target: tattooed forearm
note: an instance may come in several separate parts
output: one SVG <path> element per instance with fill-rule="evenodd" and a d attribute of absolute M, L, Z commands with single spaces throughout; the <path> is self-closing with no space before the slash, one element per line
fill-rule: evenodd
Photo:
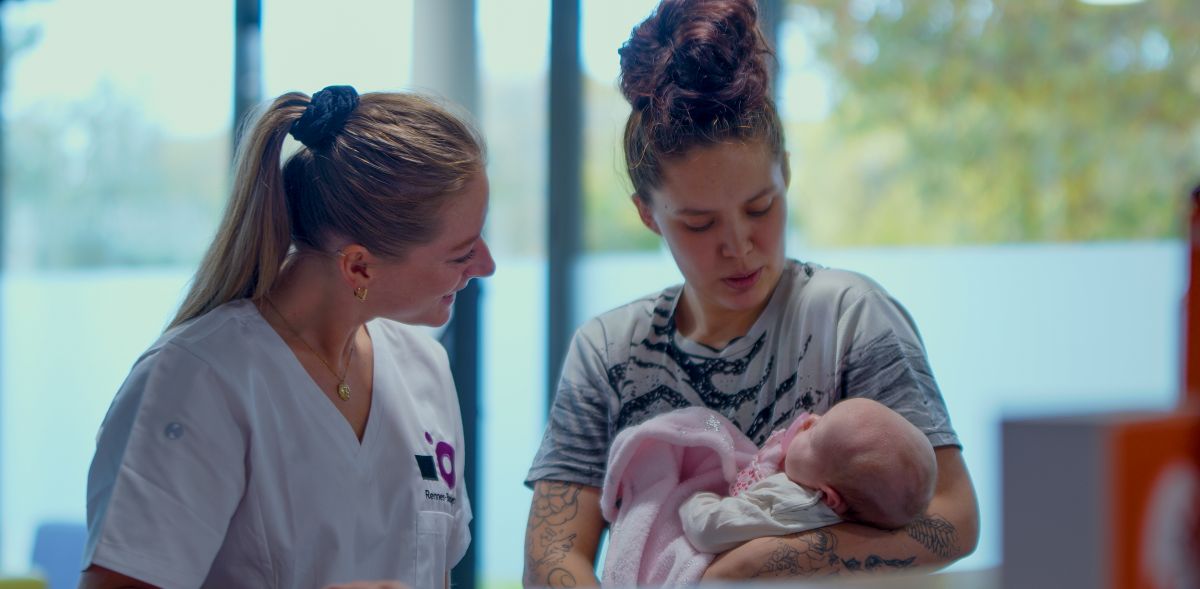
<path fill-rule="evenodd" d="M 832 543 L 837 541 L 835 537 L 823 531 L 800 536 L 791 541 L 780 539 L 775 541 L 775 546 L 761 568 L 752 575 L 752 577 L 790 577 L 815 575 L 828 565 L 836 562 L 836 557 L 832 551 Z"/>
<path fill-rule="evenodd" d="M 944 558 L 950 558 L 957 553 L 957 531 L 953 524 L 938 515 L 931 514 L 919 516 L 907 525 L 905 529 L 908 535 L 934 554 Z"/>
<path fill-rule="evenodd" d="M 756 577 L 802 577 L 822 575 L 836 575 L 842 572 L 875 572 L 887 569 L 901 569 L 911 567 L 914 563 L 917 557 L 899 558 L 886 558 L 872 554 L 861 560 L 856 557 L 845 558 L 837 553 L 837 536 L 832 532 L 824 530 L 817 530 L 786 539 L 778 539 L 775 546 L 761 568 L 751 576 Z"/>
<path fill-rule="evenodd" d="M 525 575 L 527 583 L 549 587 L 576 587 L 577 581 L 569 571 L 559 567 L 574 547 L 577 537 L 575 533 L 568 533 L 556 527 L 574 520 L 579 511 L 578 498 L 580 490 L 579 486 L 565 483 L 551 482 L 537 487 L 529 518 L 525 541 Z"/>
<path fill-rule="evenodd" d="M 532 533 L 526 538 L 526 566 L 530 572 L 561 564 L 569 553 L 576 540 L 576 534 L 565 534 L 553 529 L 547 529 L 542 531 L 539 538 L 541 548 L 540 552 L 531 545 Z"/>

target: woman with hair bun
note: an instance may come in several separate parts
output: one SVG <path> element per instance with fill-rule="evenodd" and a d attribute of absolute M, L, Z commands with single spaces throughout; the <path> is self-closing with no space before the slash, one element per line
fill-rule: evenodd
<path fill-rule="evenodd" d="M 620 49 L 621 89 L 632 108 L 624 133 L 625 159 L 634 190 L 632 200 L 644 224 L 665 241 L 685 281 L 596 317 L 577 330 L 566 359 L 544 437 L 526 481 L 535 490 L 526 534 L 526 586 L 580 586 L 596 584 L 595 560 L 604 523 L 599 503 L 609 448 L 618 432 L 679 407 L 702 406 L 718 411 L 760 447 L 769 434 L 804 411 L 821 414 L 844 397 L 869 397 L 897 411 L 924 433 L 935 449 L 939 479 L 928 511 L 900 530 L 885 531 L 849 522 L 794 535 L 752 540 L 717 557 L 704 578 L 796 577 L 943 565 L 972 552 L 978 539 L 978 514 L 973 486 L 961 455 L 961 448 L 911 316 L 879 284 L 860 274 L 785 258 L 784 240 L 789 169 L 781 121 L 770 93 L 769 50 L 759 29 L 753 0 L 663 0 Z M 640 566 L 608 562 L 604 566 Z"/>
<path fill-rule="evenodd" d="M 468 549 L 471 511 L 463 480 L 463 433 L 457 398 L 444 349 L 415 325 L 441 325 L 448 320 L 455 294 L 474 277 L 491 275 L 495 266 L 481 233 L 489 199 L 482 141 L 471 127 L 434 102 L 408 93 L 358 93 L 349 86 L 330 86 L 311 96 L 290 92 L 274 100 L 240 142 L 232 199 L 179 311 L 163 335 L 136 362 L 103 421 L 88 479 L 88 541 L 81 587 L 263 587 L 424 588 L 448 586 L 448 571 Z M 302 145 L 281 165 L 283 142 L 290 133 Z"/>

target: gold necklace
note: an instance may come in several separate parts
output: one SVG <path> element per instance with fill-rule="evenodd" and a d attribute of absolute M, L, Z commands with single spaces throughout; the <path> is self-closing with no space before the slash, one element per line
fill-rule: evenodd
<path fill-rule="evenodd" d="M 354 346 L 352 341 L 347 358 L 345 367 L 340 375 L 328 364 L 320 354 L 301 337 L 299 333 L 286 319 L 269 298 L 264 297 L 263 299 L 277 316 L 293 334 L 339 381 L 336 390 L 338 397 L 343 401 L 348 401 L 351 396 L 351 389 L 345 381 L 349 366 L 354 350 Z"/>

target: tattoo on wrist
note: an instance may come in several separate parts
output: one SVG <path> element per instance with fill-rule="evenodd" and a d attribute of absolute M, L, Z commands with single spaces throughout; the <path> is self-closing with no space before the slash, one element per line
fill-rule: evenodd
<path fill-rule="evenodd" d="M 537 578 L 541 572 L 550 569 L 545 578 L 545 587 L 574 587 L 578 584 L 573 574 L 560 566 L 576 542 L 576 534 L 564 532 L 556 527 L 575 519 L 579 512 L 578 497 L 581 487 L 569 483 L 551 482 L 537 487 L 531 511 L 525 539 L 526 569 L 527 578 Z M 537 579 L 536 584 L 541 585 L 541 581 Z"/>
<path fill-rule="evenodd" d="M 943 558 L 951 558 L 957 551 L 957 530 L 949 521 L 936 514 L 920 515 L 904 528 L 908 535 L 934 554 Z"/>
<path fill-rule="evenodd" d="M 813 530 L 788 539 L 778 539 L 762 567 L 754 573 L 751 577 L 797 577 L 823 575 L 835 575 L 840 573 L 870 572 L 887 569 L 902 569 L 911 567 L 916 562 L 916 557 L 900 558 L 886 558 L 872 554 L 862 559 L 853 556 L 848 558 L 837 553 L 837 534 L 826 530 Z"/>
<path fill-rule="evenodd" d="M 914 563 L 917 556 L 912 556 L 906 559 L 888 559 L 875 555 L 868 555 L 864 562 L 860 563 L 857 558 L 842 561 L 846 569 L 853 572 L 864 571 L 869 572 L 885 568 L 897 569 L 910 568 Z"/>
<path fill-rule="evenodd" d="M 551 570 L 547 578 L 547 587 L 554 588 L 572 588 L 577 586 L 577 582 L 574 576 L 568 571 L 562 568 L 558 568 Z"/>

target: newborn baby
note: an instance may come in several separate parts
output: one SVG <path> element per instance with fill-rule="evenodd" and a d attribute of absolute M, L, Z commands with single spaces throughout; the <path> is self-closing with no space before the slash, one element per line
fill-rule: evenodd
<path fill-rule="evenodd" d="M 901 528 L 926 509 L 933 495 L 937 469 L 933 449 L 925 435 L 902 416 L 878 402 L 863 398 L 852 398 L 837 403 L 823 415 L 805 413 L 795 419 L 791 425 L 772 434 L 749 466 L 741 471 L 727 498 L 706 492 L 696 493 L 679 508 L 684 531 L 691 544 L 701 552 L 721 553 L 753 538 L 796 533 L 848 520 L 885 529 Z"/>

